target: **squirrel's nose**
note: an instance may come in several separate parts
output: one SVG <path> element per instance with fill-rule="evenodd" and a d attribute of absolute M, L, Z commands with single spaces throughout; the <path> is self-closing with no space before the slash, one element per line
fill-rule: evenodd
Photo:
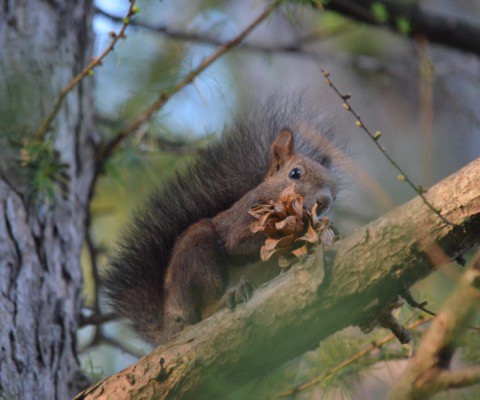
<path fill-rule="evenodd" d="M 332 196 L 329 194 L 323 194 L 318 197 L 317 198 L 317 211 L 316 209 L 317 216 L 319 216 L 324 213 L 327 212 L 331 205 L 333 200 L 332 201 Z"/>

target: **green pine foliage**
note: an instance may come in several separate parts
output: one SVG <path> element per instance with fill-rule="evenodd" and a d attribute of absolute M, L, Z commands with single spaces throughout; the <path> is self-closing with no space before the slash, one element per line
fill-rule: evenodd
<path fill-rule="evenodd" d="M 44 116 L 42 112 L 45 108 L 44 99 L 52 90 L 39 63 L 32 61 L 31 63 L 11 68 L 0 62 L 0 69 L 2 73 L 0 77 L 0 172 L 15 177 L 15 185 L 22 190 L 29 202 L 36 204 L 45 203 L 50 204 L 60 197 L 68 195 L 69 178 L 66 164 L 62 163 L 58 153 L 54 148 L 51 140 L 40 141 L 34 140 L 34 134 Z"/>

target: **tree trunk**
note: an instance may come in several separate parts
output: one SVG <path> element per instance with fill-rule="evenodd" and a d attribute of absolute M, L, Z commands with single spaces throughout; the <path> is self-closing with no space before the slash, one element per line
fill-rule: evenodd
<path fill-rule="evenodd" d="M 68 94 L 47 138 L 59 156 L 59 163 L 65 164 L 69 182 L 61 188 L 63 194 L 48 202 L 40 198 L 33 202 L 27 199 L 28 180 L 23 169 L 10 158 L 7 163 L 4 156 L 0 168 L 0 399 L 69 399 L 79 388 L 80 367 L 76 353 L 76 331 L 81 302 L 82 278 L 80 260 L 89 190 L 93 175 L 95 142 L 93 124 L 92 79 L 86 79 Z M 6 73 L 0 87 L 16 77 L 23 76 L 29 91 L 23 102 L 16 102 L 14 113 L 21 113 L 24 122 L 34 130 L 51 110 L 57 94 L 89 60 L 92 52 L 93 34 L 92 28 L 93 6 L 91 1 L 72 2 L 67 0 L 43 1 L 39 0 L 25 1 L 0 0 L 0 60 Z M 13 101 L 20 84 L 6 101 Z M 33 138 L 33 134 L 22 133 L 24 139 Z"/>

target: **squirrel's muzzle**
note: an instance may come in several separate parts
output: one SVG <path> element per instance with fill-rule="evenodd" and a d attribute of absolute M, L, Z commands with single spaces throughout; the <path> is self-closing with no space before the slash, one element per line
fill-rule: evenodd
<path fill-rule="evenodd" d="M 317 217 L 321 217 L 322 216 L 328 212 L 332 204 L 333 200 L 332 195 L 329 193 L 323 193 L 317 197 L 317 207 L 316 211 Z"/>

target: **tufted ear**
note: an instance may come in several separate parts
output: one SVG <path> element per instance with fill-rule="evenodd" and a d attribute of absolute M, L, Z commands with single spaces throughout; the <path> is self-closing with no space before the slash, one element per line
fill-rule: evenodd
<path fill-rule="evenodd" d="M 271 147 L 271 162 L 269 170 L 266 176 L 270 176 L 277 172 L 284 163 L 291 159 L 294 153 L 293 148 L 293 136 L 291 131 L 287 129 L 283 129 L 273 143 Z"/>

